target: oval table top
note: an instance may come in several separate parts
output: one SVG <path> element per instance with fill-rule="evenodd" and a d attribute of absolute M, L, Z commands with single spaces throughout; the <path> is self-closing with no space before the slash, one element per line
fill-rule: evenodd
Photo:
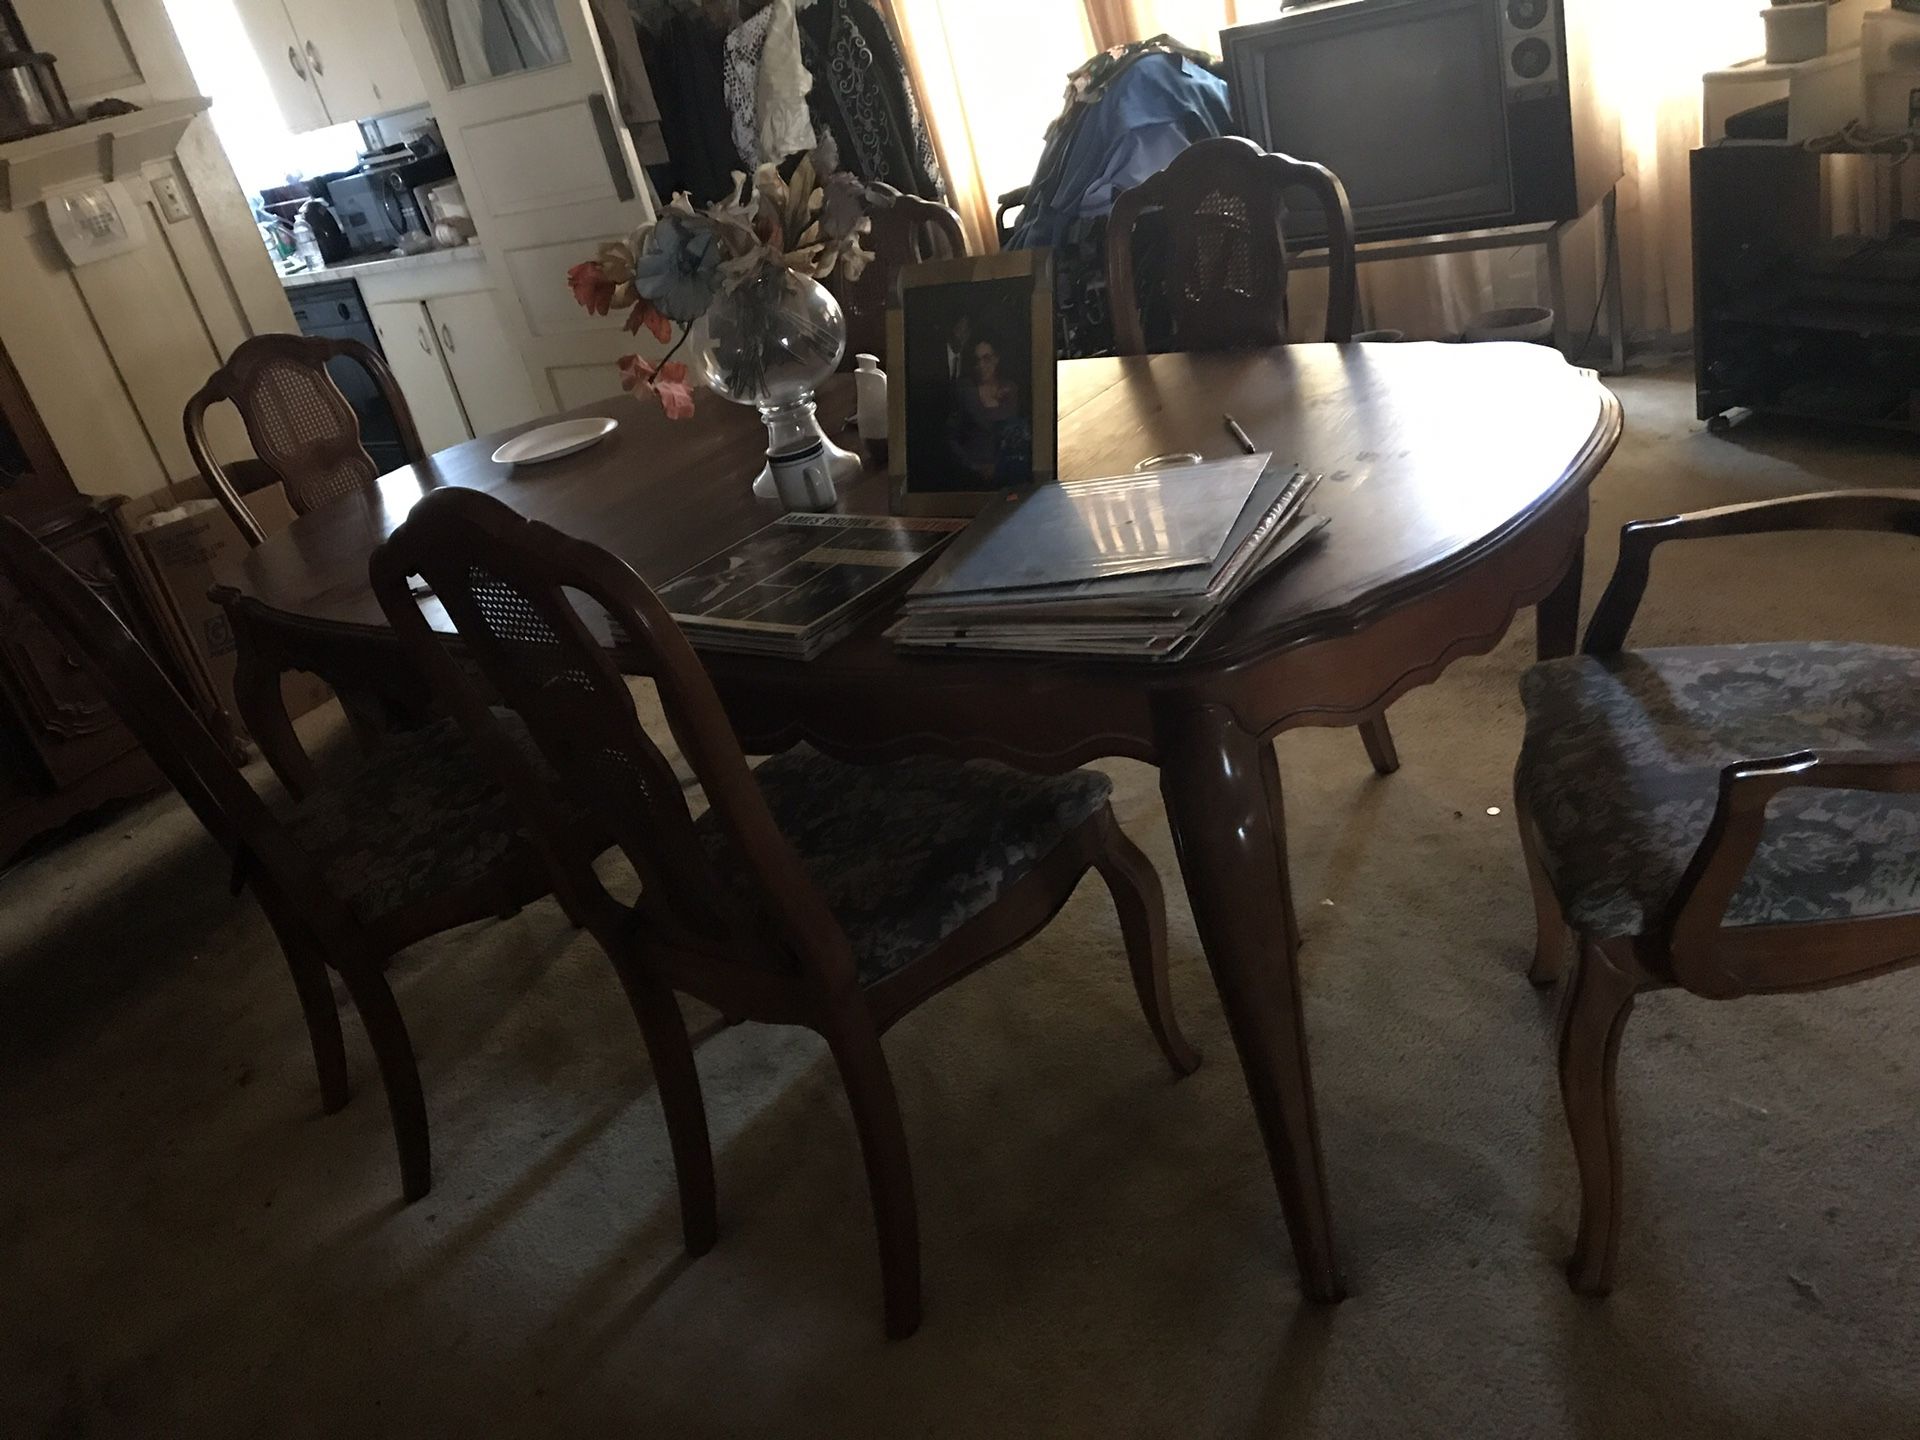
<path fill-rule="evenodd" d="M 1313 503 L 1332 520 L 1322 540 L 1243 596 L 1189 655 L 1175 664 L 901 654 L 881 637 L 888 613 L 804 667 L 819 675 L 883 666 L 1045 666 L 1112 670 L 1117 662 L 1149 683 L 1233 664 L 1299 642 L 1348 633 L 1460 573 L 1524 522 L 1597 473 L 1620 433 L 1620 407 L 1591 372 L 1572 367 L 1557 352 L 1526 344 L 1411 344 L 1294 345 L 1273 350 L 1075 360 L 1060 365 L 1059 475 L 1069 479 L 1124 472 L 1145 456 L 1188 449 L 1211 457 L 1236 453 L 1222 416 L 1230 413 L 1281 462 L 1327 476 Z M 517 469 L 489 458 L 507 431 L 453 447 L 382 478 L 377 488 L 312 511 L 250 552 L 222 577 L 264 609 L 297 624 L 386 630 L 367 581 L 367 558 L 429 486 L 460 485 L 490 491 L 527 516 L 609 548 L 655 585 L 734 543 L 779 513 L 749 491 L 762 459 L 764 431 L 752 411 L 705 396 L 693 421 L 671 422 L 655 407 L 621 395 L 569 413 L 616 417 L 620 427 L 606 440 L 571 457 Z M 842 510 L 885 514 L 890 496 L 886 476 L 872 467 L 842 494 Z M 822 421 L 835 433 L 852 408 L 850 377 L 837 376 L 821 391 Z M 714 654 L 719 666 L 794 667 L 799 661 Z"/>

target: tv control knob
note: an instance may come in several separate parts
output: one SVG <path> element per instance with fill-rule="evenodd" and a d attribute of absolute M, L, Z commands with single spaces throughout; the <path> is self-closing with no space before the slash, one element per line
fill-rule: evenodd
<path fill-rule="evenodd" d="M 1538 79 L 1552 68 L 1554 57 L 1553 50 L 1545 41 L 1536 37 L 1524 40 L 1514 48 L 1511 57 L 1512 69 L 1522 78 L 1528 80 Z"/>
<path fill-rule="evenodd" d="M 1530 30 L 1541 24 L 1548 16 L 1550 9 L 1549 0 L 1509 0 L 1507 11 L 1510 21 L 1514 28 L 1521 30 Z"/>

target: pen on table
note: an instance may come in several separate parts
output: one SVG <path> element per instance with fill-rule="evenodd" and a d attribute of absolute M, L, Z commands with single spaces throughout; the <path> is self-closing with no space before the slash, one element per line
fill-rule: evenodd
<path fill-rule="evenodd" d="M 1258 448 L 1244 429 L 1231 414 L 1224 414 L 1223 418 L 1226 427 L 1247 454 L 1256 454 Z"/>

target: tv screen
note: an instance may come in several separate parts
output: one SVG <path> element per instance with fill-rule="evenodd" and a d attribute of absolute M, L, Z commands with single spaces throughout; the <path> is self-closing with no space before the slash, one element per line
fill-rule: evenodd
<path fill-rule="evenodd" d="M 1309 7 L 1239 38 L 1228 34 L 1236 103 L 1251 137 L 1269 149 L 1327 165 L 1346 185 L 1360 233 L 1433 222 L 1464 229 L 1477 219 L 1503 216 L 1514 206 L 1498 6 L 1488 0 L 1429 0 L 1416 4 L 1375 2 Z M 1324 237 L 1325 219 L 1308 198 L 1289 196 L 1289 239 Z"/>

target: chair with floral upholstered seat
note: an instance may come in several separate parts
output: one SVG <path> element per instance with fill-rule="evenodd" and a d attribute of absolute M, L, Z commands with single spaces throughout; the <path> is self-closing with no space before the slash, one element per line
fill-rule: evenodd
<path fill-rule="evenodd" d="M 550 892 L 546 866 L 522 832 L 517 816 L 450 719 L 390 736 L 365 762 L 276 813 L 262 799 L 107 604 L 84 582 L 12 520 L 0 518 L 0 574 L 18 588 L 72 657 L 86 666 L 111 705 L 231 860 L 233 881 L 252 890 L 278 938 L 305 1016 L 327 1113 L 339 1110 L 349 1098 L 346 1056 L 328 968 L 340 974 L 362 1020 L 386 1089 L 407 1200 L 427 1194 L 431 1172 L 427 1116 L 412 1045 L 383 970 L 400 950 L 435 933 L 511 911 Z"/>
<path fill-rule="evenodd" d="M 810 1028 L 823 1035 L 840 1071 L 862 1145 L 879 1233 L 887 1333 L 911 1334 L 920 1320 L 918 1225 L 904 1132 L 880 1035 L 946 986 L 1023 943 L 1047 924 L 1091 868 L 1113 894 L 1136 993 L 1167 1061 L 1183 1075 L 1199 1062 L 1176 1028 L 1167 988 L 1163 894 L 1153 866 L 1123 835 L 1108 805 L 1109 780 L 1091 770 L 1036 777 L 990 763 L 917 758 L 870 766 L 847 764 L 799 745 L 750 769 L 708 673 L 660 601 L 631 568 L 604 550 L 523 518 L 497 499 L 473 489 L 441 489 L 425 497 L 375 555 L 371 575 L 384 612 L 446 705 L 499 775 L 549 854 L 559 894 L 607 949 L 642 1019 L 675 1160 L 686 1245 L 698 1255 L 715 1243 L 714 1174 L 698 1078 L 675 991 L 695 995 L 730 1016 Z M 422 613 L 409 585 L 414 574 L 428 583 L 458 633 L 465 659 L 523 720 L 558 785 L 536 774 L 526 753 L 501 736 L 496 713 Z M 609 637 L 628 666 L 655 679 L 665 717 L 710 807 L 696 819 L 665 755 L 641 725 Z M 576 804 L 591 806 L 631 860 L 642 886 L 631 906 L 607 891 L 567 816 Z"/>
<path fill-rule="evenodd" d="M 1632 651 L 1621 648 L 1647 582 L 1652 551 L 1664 541 L 1811 529 L 1879 530 L 1920 536 L 1920 495 L 1857 490 L 1761 502 L 1625 526 L 1618 568 L 1593 617 L 1581 656 L 1536 665 L 1522 684 L 1528 728 L 1516 775 L 1516 807 L 1539 920 L 1533 980 L 1549 984 L 1561 973 L 1571 928 L 1578 942 L 1558 1037 L 1560 1084 L 1581 1178 L 1581 1215 L 1569 1276 L 1576 1290 L 1604 1295 L 1612 1286 L 1620 1226 L 1621 1159 L 1614 1076 L 1621 1037 L 1637 993 L 1670 985 L 1713 999 L 1826 987 L 1876 975 L 1920 957 L 1920 649 L 1834 642 L 1745 644 Z"/>

